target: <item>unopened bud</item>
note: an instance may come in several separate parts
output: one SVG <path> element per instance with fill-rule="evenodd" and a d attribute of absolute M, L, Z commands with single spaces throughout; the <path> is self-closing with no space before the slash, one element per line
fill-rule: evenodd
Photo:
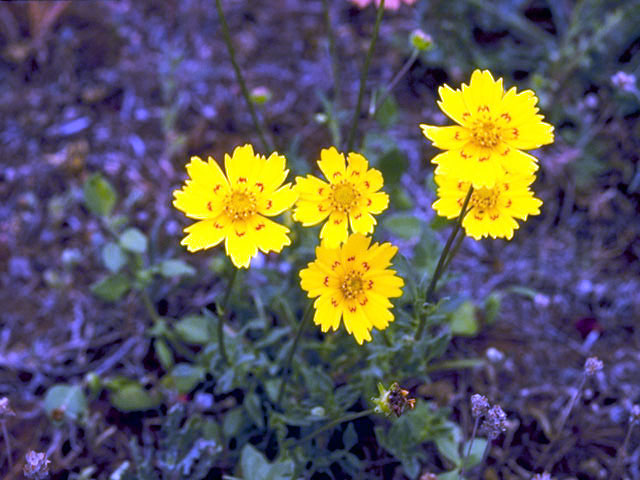
<path fill-rule="evenodd" d="M 263 105 L 271 100 L 272 96 L 272 92 L 268 88 L 264 86 L 259 86 L 252 89 L 250 95 L 252 102 L 258 105 Z"/>
<path fill-rule="evenodd" d="M 433 38 L 427 33 L 420 29 L 416 29 L 411 32 L 409 39 L 411 46 L 420 51 L 425 51 L 430 50 L 433 46 Z"/>

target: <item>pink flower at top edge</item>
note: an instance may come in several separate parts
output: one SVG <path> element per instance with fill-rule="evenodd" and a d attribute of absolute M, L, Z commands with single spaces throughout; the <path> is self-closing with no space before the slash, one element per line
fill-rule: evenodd
<path fill-rule="evenodd" d="M 385 0 L 385 9 L 390 10 L 396 10 L 400 7 L 402 3 L 409 5 L 415 4 L 416 0 Z M 366 7 L 374 1 L 376 6 L 379 6 L 381 0 L 349 0 L 353 3 L 357 5 L 361 9 Z"/>

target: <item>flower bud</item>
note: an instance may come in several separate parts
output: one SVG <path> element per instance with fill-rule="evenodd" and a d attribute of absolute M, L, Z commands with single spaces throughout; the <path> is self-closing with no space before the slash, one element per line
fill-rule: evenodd
<path fill-rule="evenodd" d="M 402 415 L 406 409 L 413 409 L 415 406 L 415 399 L 408 397 L 409 391 L 401 389 L 398 383 L 394 382 L 387 390 L 382 384 L 378 384 L 380 396 L 372 399 L 376 406 L 375 408 L 376 412 L 389 416 L 393 413 L 398 417 Z"/>
<path fill-rule="evenodd" d="M 250 95 L 252 102 L 258 105 L 263 105 L 271 100 L 272 96 L 272 92 L 268 88 L 264 86 L 259 86 L 252 89 Z"/>
<path fill-rule="evenodd" d="M 427 51 L 433 48 L 433 41 L 432 37 L 421 29 L 416 29 L 411 32 L 409 39 L 411 46 L 420 51 Z"/>

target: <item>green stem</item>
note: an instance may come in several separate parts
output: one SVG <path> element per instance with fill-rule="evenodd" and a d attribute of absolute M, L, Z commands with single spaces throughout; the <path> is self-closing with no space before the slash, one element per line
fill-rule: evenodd
<path fill-rule="evenodd" d="M 10 471 L 13 467 L 13 463 L 11 453 L 11 447 L 10 440 L 5 420 L 0 421 L 0 422 L 2 429 L 3 436 L 5 441 L 5 445 L 6 451 L 9 467 Z"/>
<path fill-rule="evenodd" d="M 329 44 L 329 51 L 331 62 L 333 81 L 333 99 L 336 106 L 339 102 L 340 93 L 339 84 L 339 64 L 335 46 L 335 37 L 330 15 L 330 4 L 329 0 L 323 0 L 323 12 Z"/>
<path fill-rule="evenodd" d="M 312 317 L 313 307 L 313 301 L 310 301 L 303 315 L 302 321 L 299 324 L 293 344 L 286 359 L 282 374 L 283 376 L 279 389 L 277 399 L 277 403 L 280 404 L 283 396 L 288 378 L 288 372 L 291 366 L 292 360 L 294 356 L 306 325 Z"/>
<path fill-rule="evenodd" d="M 400 80 L 401 80 L 418 58 L 420 51 L 414 48 L 410 56 L 398 72 L 391 81 L 385 88 L 382 94 L 378 100 L 374 103 L 372 103 L 369 113 L 369 116 L 374 116 L 377 112 L 379 108 L 383 105 L 385 100 Z"/>
<path fill-rule="evenodd" d="M 464 479 L 464 473 L 466 462 L 470 455 L 473 443 L 475 439 L 479 423 L 480 417 L 478 416 L 475 420 L 473 429 L 470 441 L 465 455 L 462 460 L 461 464 L 461 468 L 459 472 L 459 479 Z"/>
<path fill-rule="evenodd" d="M 216 6 L 221 24 L 223 37 L 231 60 L 236 77 L 241 89 L 242 94 L 246 102 L 259 137 L 266 154 L 271 152 L 272 148 L 266 137 L 263 127 L 259 119 L 249 93 L 241 70 L 237 62 L 228 25 L 221 4 L 221 0 L 216 0 Z"/>
<path fill-rule="evenodd" d="M 466 236 L 463 232 L 457 236 L 454 246 L 452 248 L 450 253 L 447 258 L 443 267 L 444 272 L 445 271 L 447 270 L 450 263 L 457 254 Z"/>
<path fill-rule="evenodd" d="M 300 445 L 306 442 L 320 434 L 340 424 L 358 419 L 359 418 L 365 417 L 375 413 L 375 409 L 371 409 L 343 416 L 328 423 L 311 433 L 293 443 L 289 446 L 294 447 Z"/>
<path fill-rule="evenodd" d="M 224 333 L 223 329 L 225 317 L 227 317 L 227 308 L 231 295 L 235 281 L 238 275 L 238 269 L 232 266 L 232 272 L 228 283 L 226 292 L 222 302 L 218 310 L 218 332 L 217 330 L 218 343 L 221 356 L 225 365 L 229 365 L 229 360 L 226 351 L 224 340 Z"/>
<path fill-rule="evenodd" d="M 377 39 L 381 22 L 383 16 L 385 0 L 381 0 L 379 5 L 372 37 L 361 74 L 358 97 L 356 106 L 351 124 L 351 128 L 348 139 L 346 152 L 348 153 L 352 151 L 355 143 L 355 139 L 357 132 L 364 92 L 370 64 Z"/>
<path fill-rule="evenodd" d="M 469 211 L 467 208 L 473 192 L 473 187 L 470 186 L 460 212 L 459 216 L 440 256 L 437 265 L 426 292 L 425 299 L 426 303 L 431 303 L 433 300 L 433 296 L 439 279 L 445 271 L 446 260 L 456 235 L 461 228 L 464 217 Z M 426 323 L 426 316 L 422 314 L 419 325 L 414 338 L 418 341 L 421 337 Z"/>

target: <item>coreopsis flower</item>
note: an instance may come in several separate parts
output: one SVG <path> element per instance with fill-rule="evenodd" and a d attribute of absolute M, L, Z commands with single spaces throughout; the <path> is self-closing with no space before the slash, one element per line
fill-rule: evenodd
<path fill-rule="evenodd" d="M 522 151 L 537 148 L 543 145 L 552 143 L 554 139 L 553 126 L 542 121 L 543 117 L 536 106 L 538 99 L 530 89 L 517 94 L 515 86 L 504 93 L 502 78 L 495 80 L 489 71 L 474 70 L 469 85 L 463 84 L 461 89 L 454 90 L 446 84 L 438 89 L 441 100 L 437 103 L 442 111 L 459 125 L 455 126 L 433 126 L 424 124 L 420 125 L 425 136 L 430 139 L 435 147 L 446 150 L 432 159 L 432 163 L 437 164 L 436 174 L 456 175 L 461 181 L 472 182 L 474 188 L 491 187 L 502 177 L 504 170 L 529 176 L 538 169 L 536 158 Z"/>
<path fill-rule="evenodd" d="M 317 162 L 328 183 L 312 175 L 306 177 L 297 177 L 294 190 L 300 195 L 292 217 L 306 226 L 313 226 L 327 220 L 320 232 L 320 237 L 328 247 L 334 248 L 347 239 L 349 227 L 355 233 L 369 234 L 373 232 L 376 221 L 373 215 L 383 212 L 388 207 L 389 199 L 387 194 L 379 191 L 383 184 L 382 174 L 376 169 L 369 169 L 367 158 L 357 153 L 349 153 L 346 165 L 344 155 L 333 147 L 321 150 L 321 159 Z"/>
<path fill-rule="evenodd" d="M 198 157 L 192 157 L 186 168 L 190 178 L 181 189 L 173 192 L 174 198 L 173 205 L 188 217 L 198 221 L 183 230 L 189 234 L 180 242 L 191 252 L 211 248 L 225 241 L 225 251 L 237 268 L 248 268 L 251 260 L 258 252 L 280 252 L 284 246 L 290 245 L 289 229 L 267 218 L 275 216 L 290 208 L 298 197 L 289 184 L 282 185 L 288 173 L 285 157 L 274 152 L 268 158 L 255 154 L 252 146 L 248 144 L 234 149 L 232 156 L 225 155 L 225 175 L 216 161 L 210 156 L 206 162 Z"/>
<path fill-rule="evenodd" d="M 520 228 L 516 218 L 526 220 L 529 215 L 539 215 L 542 201 L 535 197 L 529 187 L 535 179 L 534 175 L 525 176 L 512 174 L 505 172 L 491 188 L 482 187 L 474 189 L 467 208 L 472 208 L 464 217 L 462 225 L 468 235 L 476 239 L 486 237 L 511 239 L 515 229 Z M 469 189 L 470 182 L 460 181 L 456 175 L 435 175 L 434 179 L 438 187 L 438 200 L 432 205 L 439 215 L 452 219 L 458 217 Z"/>
<path fill-rule="evenodd" d="M 348 333 L 353 335 L 359 344 L 371 340 L 370 332 L 373 327 L 383 331 L 395 318 L 390 310 L 393 306 L 388 298 L 402 296 L 403 279 L 395 275 L 396 271 L 387 269 L 398 248 L 388 243 L 370 245 L 371 239 L 360 234 L 352 234 L 342 246 L 331 249 L 324 244 L 316 247 L 316 259 L 300 272 L 302 290 L 306 290 L 310 298 L 318 297 L 314 303 L 315 310 L 314 323 L 321 326 L 321 331 L 326 332 L 330 329 L 337 330 L 342 320 Z"/>
<path fill-rule="evenodd" d="M 385 0 L 384 8 L 387 10 L 396 10 L 403 4 L 410 5 L 414 4 L 417 0 Z M 376 7 L 380 6 L 380 0 L 349 0 L 353 3 L 357 5 L 360 9 L 367 7 L 370 3 L 375 3 Z"/>

